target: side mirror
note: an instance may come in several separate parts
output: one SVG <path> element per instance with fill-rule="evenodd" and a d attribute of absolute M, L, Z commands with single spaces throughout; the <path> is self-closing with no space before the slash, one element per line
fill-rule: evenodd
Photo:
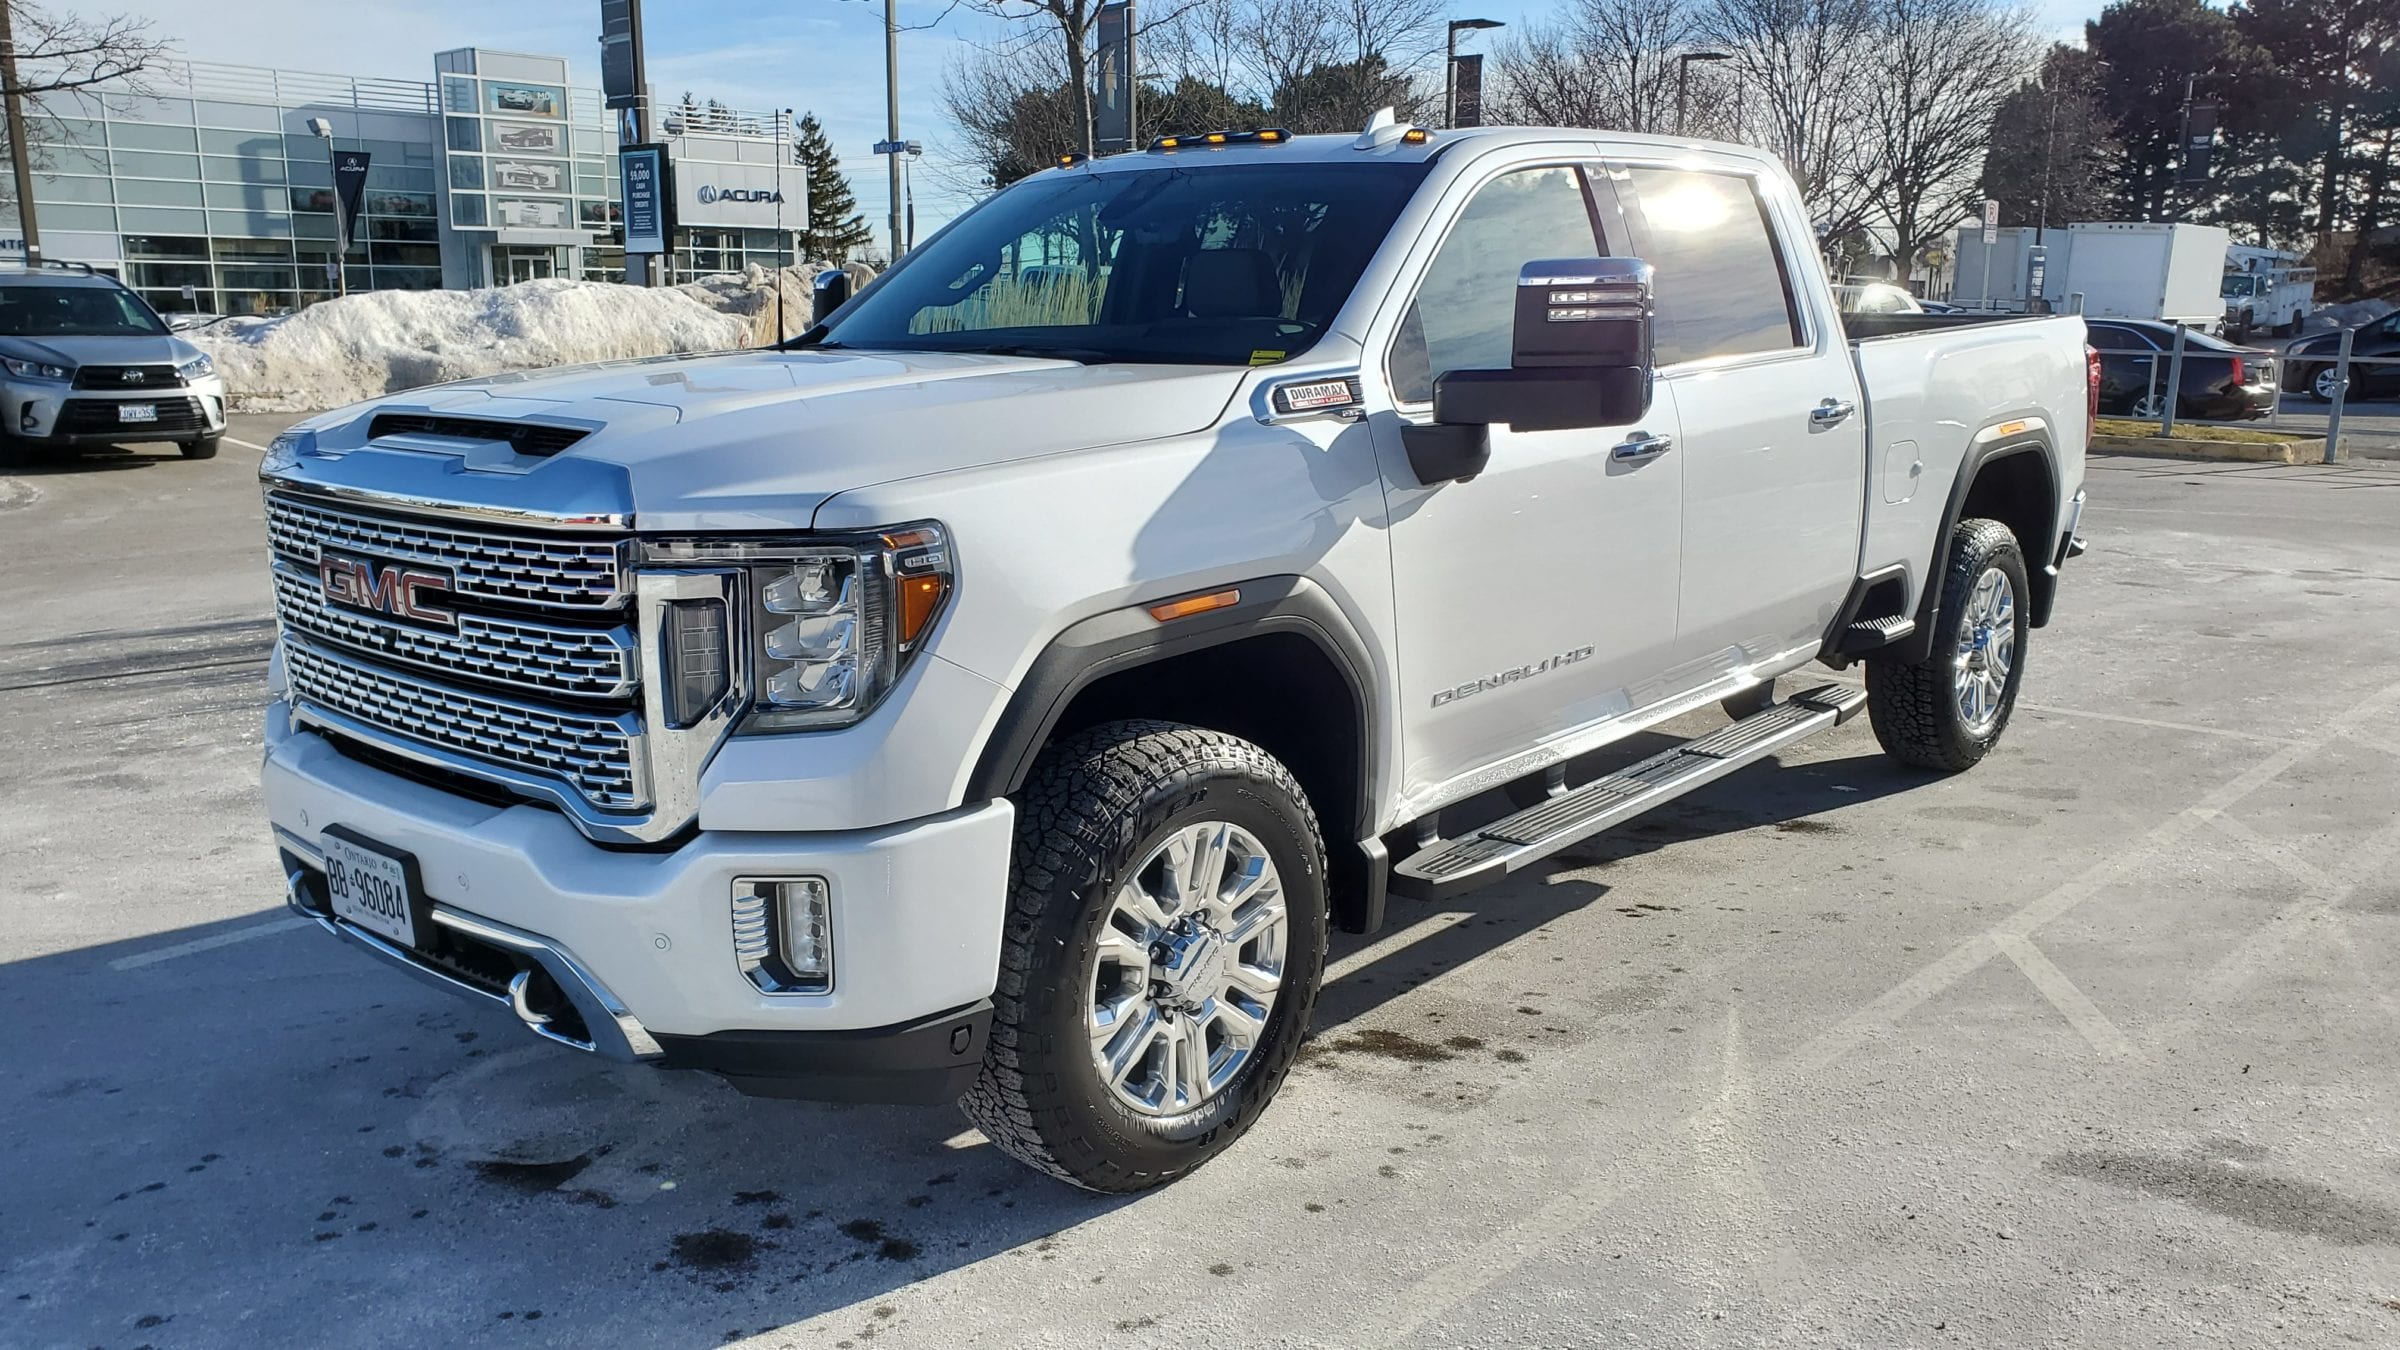
<path fill-rule="evenodd" d="M 850 277 L 842 268 L 832 268 L 817 273 L 812 282 L 815 321 L 822 322 L 851 297 L 852 289 Z"/>
<path fill-rule="evenodd" d="M 1434 382 L 1434 426 L 1405 428 L 1404 437 L 1415 473 L 1426 484 L 1472 477 L 1489 461 L 1488 427 L 1503 424 L 1520 431 L 1579 429 L 1624 425 L 1639 420 L 1649 410 L 1654 356 L 1652 267 L 1637 258 L 1598 258 L 1532 261 L 1522 267 L 1515 295 L 1511 366 L 1503 370 L 1454 370 L 1441 373 Z"/>

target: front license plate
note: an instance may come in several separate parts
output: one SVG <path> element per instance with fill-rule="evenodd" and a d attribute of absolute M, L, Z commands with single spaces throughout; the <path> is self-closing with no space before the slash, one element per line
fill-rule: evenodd
<path fill-rule="evenodd" d="M 427 909 L 413 857 L 367 841 L 336 826 L 325 833 L 323 841 L 328 893 L 335 916 L 405 947 L 415 947 Z"/>
<path fill-rule="evenodd" d="M 157 408 L 155 404 L 143 403 L 118 403 L 118 419 L 121 424 L 150 423 L 157 421 Z"/>

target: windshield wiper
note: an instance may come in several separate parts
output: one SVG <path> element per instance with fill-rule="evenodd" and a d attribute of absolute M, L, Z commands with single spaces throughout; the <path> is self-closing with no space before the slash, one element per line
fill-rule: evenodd
<path fill-rule="evenodd" d="M 928 349 L 941 351 L 1008 356 L 1057 358 L 1087 365 L 1119 362 L 1124 358 L 1115 353 L 1093 348 L 1043 346 L 1030 344 L 1001 344 L 987 346 Z"/>

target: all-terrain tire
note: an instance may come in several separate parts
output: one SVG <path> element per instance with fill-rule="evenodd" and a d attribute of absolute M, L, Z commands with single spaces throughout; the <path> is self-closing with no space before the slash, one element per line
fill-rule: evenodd
<path fill-rule="evenodd" d="M 210 436 L 177 444 L 182 458 L 194 460 L 202 460 L 215 458 L 219 451 L 221 437 Z"/>
<path fill-rule="evenodd" d="M 1933 647 L 1925 661 L 1904 663 L 1890 657 L 1867 659 L 1866 680 L 1870 720 L 1881 747 L 1896 760 L 1918 767 L 1950 773 L 1969 769 L 1988 753 L 2006 729 L 2025 667 L 2028 589 L 2023 555 L 2015 535 L 1999 521 L 1967 518 L 1956 525 L 1934 625 Z M 2010 630 L 2012 658 L 1998 697 L 1996 714 L 1985 727 L 1972 726 L 1961 708 L 1957 682 L 1964 651 L 1975 631 L 1969 604 L 1986 572 L 1997 569 L 2005 579 L 2013 597 Z"/>
<path fill-rule="evenodd" d="M 982 1072 L 960 1104 L 971 1121 L 1004 1152 L 1066 1182 L 1100 1192 L 1135 1192 L 1176 1179 L 1223 1151 L 1260 1116 L 1299 1054 L 1322 976 L 1329 914 L 1324 847 L 1310 802 L 1287 768 L 1259 746 L 1222 732 L 1160 721 L 1120 721 L 1085 730 L 1046 748 L 1020 793 L 993 1023 Z M 1213 820 L 1231 822 L 1258 840 L 1279 872 L 1288 913 L 1282 983 L 1250 1059 L 1222 1089 L 1181 1115 L 1145 1115 L 1120 1102 L 1102 1079 L 1087 1030 L 1096 944 L 1118 889 L 1171 832 Z"/>

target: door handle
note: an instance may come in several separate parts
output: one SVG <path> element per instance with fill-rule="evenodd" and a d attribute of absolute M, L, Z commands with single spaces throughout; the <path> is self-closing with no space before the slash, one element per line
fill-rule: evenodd
<path fill-rule="evenodd" d="M 1836 426 L 1850 418 L 1856 411 L 1856 403 L 1846 400 L 1827 398 L 1810 412 L 1809 418 L 1812 429 L 1821 429 Z"/>
<path fill-rule="evenodd" d="M 1654 458 L 1671 450 L 1674 444 L 1674 437 L 1637 431 L 1613 448 L 1611 458 L 1617 461 L 1642 461 Z"/>

